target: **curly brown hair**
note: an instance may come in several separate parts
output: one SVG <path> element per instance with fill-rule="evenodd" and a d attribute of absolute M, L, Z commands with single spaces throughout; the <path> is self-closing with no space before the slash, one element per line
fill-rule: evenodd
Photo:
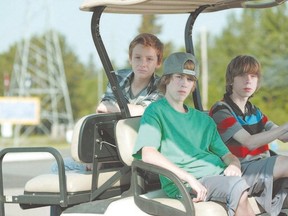
<path fill-rule="evenodd" d="M 132 58 L 132 54 L 134 47 L 138 44 L 140 44 L 147 47 L 151 47 L 155 49 L 157 54 L 157 63 L 160 65 L 162 62 L 163 58 L 163 54 L 164 46 L 162 42 L 154 35 L 149 33 L 144 33 L 137 35 L 131 42 L 129 46 L 129 56 L 130 60 Z"/>

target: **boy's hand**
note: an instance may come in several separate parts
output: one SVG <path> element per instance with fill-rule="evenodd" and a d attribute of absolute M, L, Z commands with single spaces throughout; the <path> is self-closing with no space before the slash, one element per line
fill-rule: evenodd
<path fill-rule="evenodd" d="M 238 166 L 236 166 L 233 164 L 229 165 L 224 171 L 224 175 L 227 176 L 240 176 L 242 175 L 241 171 Z"/>
<path fill-rule="evenodd" d="M 196 196 L 193 198 L 192 199 L 193 202 L 198 202 L 205 201 L 207 197 L 207 190 L 198 180 L 194 179 L 191 183 L 190 181 L 189 183 L 192 188 L 192 194 Z"/>

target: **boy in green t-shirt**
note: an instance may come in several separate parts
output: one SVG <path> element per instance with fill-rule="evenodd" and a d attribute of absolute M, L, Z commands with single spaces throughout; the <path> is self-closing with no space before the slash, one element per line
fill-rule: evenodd
<path fill-rule="evenodd" d="M 143 114 L 136 144 L 134 150 L 134 157 L 141 159 L 145 162 L 157 165 L 166 168 L 174 173 L 185 182 L 191 193 L 192 198 L 194 202 L 206 201 L 211 200 L 227 203 L 227 210 L 229 215 L 244 215 L 246 216 L 255 215 L 248 201 L 248 195 L 247 191 L 249 187 L 244 179 L 241 178 L 240 162 L 235 156 L 231 154 L 223 142 L 217 131 L 214 121 L 207 115 L 184 104 L 185 99 L 195 88 L 195 81 L 197 80 L 198 72 L 197 63 L 193 55 L 188 53 L 174 53 L 168 57 L 164 63 L 164 73 L 160 80 L 159 89 L 165 96 L 165 97 L 149 105 Z M 177 198 L 181 198 L 178 189 L 169 179 L 162 176 L 160 178 L 163 189 L 169 197 Z"/>

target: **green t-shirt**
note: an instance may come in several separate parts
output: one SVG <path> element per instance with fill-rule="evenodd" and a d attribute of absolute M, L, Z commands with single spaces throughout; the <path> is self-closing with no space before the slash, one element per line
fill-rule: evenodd
<path fill-rule="evenodd" d="M 206 176 L 218 175 L 223 172 L 225 165 L 221 159 L 221 157 L 228 153 L 229 151 L 217 131 L 216 125 L 211 117 L 195 109 L 188 107 L 187 113 L 181 113 L 172 108 L 165 97 L 147 106 L 141 119 L 141 123 L 133 153 L 135 158 L 141 159 L 141 149 L 145 146 L 151 146 L 157 149 L 169 160 L 181 168 L 192 174 L 195 178 L 199 179 Z M 162 187 L 169 197 L 177 197 L 179 192 L 174 184 L 166 178 L 160 177 Z"/>

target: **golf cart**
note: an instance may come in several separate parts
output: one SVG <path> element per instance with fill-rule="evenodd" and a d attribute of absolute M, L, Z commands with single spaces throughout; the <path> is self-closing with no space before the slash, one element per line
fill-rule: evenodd
<path fill-rule="evenodd" d="M 5 215 L 4 203 L 17 203 L 24 209 L 45 206 L 51 206 L 51 215 L 76 216 L 95 215 L 175 215 L 222 215 L 227 215 L 224 204 L 213 202 L 207 202 L 193 203 L 182 181 L 169 171 L 159 167 L 139 161 L 133 160 L 132 151 L 138 131 L 140 117 L 131 117 L 129 110 L 116 78 L 113 67 L 102 40 L 100 30 L 100 22 L 102 13 L 132 14 L 189 14 L 184 31 L 184 43 L 187 52 L 194 54 L 192 32 L 194 24 L 199 14 L 235 8 L 263 8 L 276 6 L 286 1 L 272 1 L 218 0 L 201 0 L 197 1 L 187 0 L 182 1 L 178 0 L 85 0 L 79 9 L 92 12 L 91 30 L 96 49 L 102 62 L 105 71 L 120 108 L 120 113 L 104 114 L 93 114 L 85 116 L 78 121 L 74 128 L 71 149 L 71 153 L 74 159 L 86 163 L 93 163 L 93 172 L 85 174 L 65 172 L 63 159 L 58 151 L 52 147 L 42 148 L 11 148 L 3 149 L 0 153 L 0 215 Z M 23 194 L 10 196 L 4 195 L 2 167 L 2 162 L 5 155 L 16 152 L 47 152 L 54 156 L 59 168 L 57 174 L 44 174 L 33 178 L 26 183 Z M 168 198 L 160 188 L 158 175 L 163 175 L 172 180 L 179 188 L 183 197 L 179 200 Z M 195 108 L 203 111 L 199 89 L 197 87 L 193 94 L 193 100 Z M 254 199 L 250 198 L 251 203 L 255 213 L 259 214 L 263 212 Z"/>

